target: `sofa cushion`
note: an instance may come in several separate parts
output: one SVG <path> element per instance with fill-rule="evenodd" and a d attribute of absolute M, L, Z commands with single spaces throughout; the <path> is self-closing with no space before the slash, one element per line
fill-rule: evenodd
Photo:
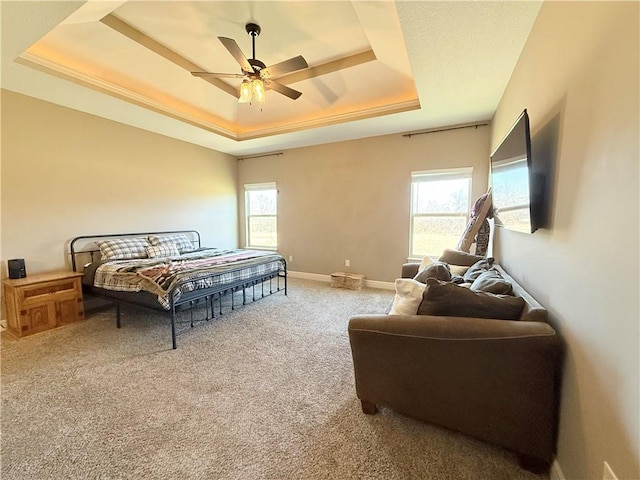
<path fill-rule="evenodd" d="M 419 272 L 413 279 L 425 284 L 427 278 L 435 278 L 439 280 L 446 281 L 451 281 L 451 273 L 449 267 L 446 263 L 440 262 L 434 262 Z"/>
<path fill-rule="evenodd" d="M 413 279 L 400 278 L 395 280 L 395 287 L 396 293 L 389 315 L 415 315 L 419 306 L 423 299 L 423 293 L 426 285 Z"/>
<path fill-rule="evenodd" d="M 451 265 L 465 266 L 468 267 L 473 265 L 479 261 L 485 259 L 485 257 L 481 256 L 474 255 L 469 253 L 457 250 L 451 249 L 445 249 L 439 259 L 439 261 L 445 262 Z"/>
<path fill-rule="evenodd" d="M 492 268 L 481 273 L 473 282 L 470 287 L 471 290 L 476 291 L 482 291 L 495 294 L 512 295 L 513 292 L 511 283 L 503 278 L 501 274 L 497 270 Z"/>
<path fill-rule="evenodd" d="M 493 294 L 484 292 L 478 292 L 451 283 L 443 282 L 430 277 L 426 282 L 422 301 L 418 307 L 417 314 L 422 315 L 451 316 L 485 318 L 512 320 L 519 320 L 525 301 L 520 297 Z"/>

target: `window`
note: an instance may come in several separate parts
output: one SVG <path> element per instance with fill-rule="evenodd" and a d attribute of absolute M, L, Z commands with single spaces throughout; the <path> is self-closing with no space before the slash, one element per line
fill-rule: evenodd
<path fill-rule="evenodd" d="M 426 256 L 432 256 L 439 257 L 445 248 L 455 248 L 468 223 L 472 168 L 464 168 L 453 170 L 441 170 L 417 172 L 412 172 L 411 198 L 410 257 L 419 258 Z"/>
<path fill-rule="evenodd" d="M 277 249 L 277 191 L 275 183 L 263 183 L 261 184 L 245 184 L 245 191 L 246 236 L 246 246 L 252 248 Z"/>

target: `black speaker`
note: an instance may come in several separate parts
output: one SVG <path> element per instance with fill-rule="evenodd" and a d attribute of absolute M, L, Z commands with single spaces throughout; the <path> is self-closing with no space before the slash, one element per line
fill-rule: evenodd
<path fill-rule="evenodd" d="M 25 263 L 24 259 L 12 259 L 8 260 L 8 264 L 9 276 L 10 279 L 17 279 L 26 277 L 26 272 Z"/>

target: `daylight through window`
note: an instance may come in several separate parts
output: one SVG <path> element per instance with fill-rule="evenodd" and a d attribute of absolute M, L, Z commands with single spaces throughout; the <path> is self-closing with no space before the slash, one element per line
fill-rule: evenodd
<path fill-rule="evenodd" d="M 261 184 L 245 184 L 245 191 L 246 236 L 246 245 L 250 248 L 277 249 L 277 191 L 275 183 L 263 183 Z"/>
<path fill-rule="evenodd" d="M 472 168 L 467 168 L 452 170 L 441 170 L 417 172 L 412 172 L 411 199 L 410 248 L 410 257 L 417 258 L 428 256 L 439 257 L 445 248 L 455 248 L 467 224 L 470 205 L 470 194 L 472 178 Z"/>

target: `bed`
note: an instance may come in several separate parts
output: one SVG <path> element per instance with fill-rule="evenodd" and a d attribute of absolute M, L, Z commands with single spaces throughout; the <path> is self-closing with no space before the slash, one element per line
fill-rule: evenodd
<path fill-rule="evenodd" d="M 245 249 L 227 249 L 202 247 L 200 233 L 194 230 L 78 236 L 71 240 L 69 248 L 73 271 L 83 272 L 83 293 L 105 299 L 115 304 L 117 328 L 121 327 L 121 304 L 130 304 L 152 309 L 170 316 L 171 324 L 172 348 L 177 349 L 176 326 L 176 317 L 179 311 L 189 310 L 191 317 L 190 326 L 194 327 L 194 309 L 204 307 L 206 320 L 215 317 L 216 305 L 222 315 L 222 298 L 227 295 L 231 295 L 231 309 L 235 308 L 234 294 L 241 292 L 243 306 L 247 301 L 249 289 L 252 301 L 282 291 L 287 295 L 287 271 L 285 258 L 275 252 Z"/>

